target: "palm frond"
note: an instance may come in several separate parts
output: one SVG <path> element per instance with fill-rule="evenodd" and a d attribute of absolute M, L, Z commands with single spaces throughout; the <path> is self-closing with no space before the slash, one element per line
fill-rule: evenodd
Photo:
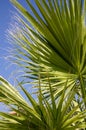
<path fill-rule="evenodd" d="M 15 88 L 11 85 L 2 77 L 0 77 L 0 90 L 1 94 L 3 94 L 5 98 L 4 97 L 3 103 L 9 106 L 11 110 L 16 112 L 16 115 L 12 115 L 11 113 L 4 112 L 0 112 L 0 130 L 19 130 L 17 129 L 26 130 L 30 130 L 28 129 L 35 130 L 54 130 L 52 129 L 58 130 L 56 129 L 65 130 L 76 130 L 76 128 L 80 128 L 78 129 L 84 128 L 82 129 L 86 128 L 86 124 L 84 119 L 86 116 L 86 110 L 82 111 L 78 111 L 79 106 L 82 104 L 82 103 L 70 109 L 71 103 L 74 97 L 76 89 L 75 87 L 68 93 L 66 95 L 67 83 L 65 86 L 64 92 L 60 97 L 56 103 L 56 101 L 53 94 L 52 89 L 49 82 L 51 101 L 47 100 L 41 92 L 41 91 L 39 92 L 37 102 L 27 91 L 27 90 L 20 85 L 20 86 L 27 97 L 29 101 L 25 101 L 25 100 Z M 39 85 L 40 89 L 41 89 L 41 84 Z M 10 103 L 8 104 L 7 104 L 7 100 Z M 29 103 L 29 102 L 32 104 L 31 106 Z M 53 103 L 54 105 L 56 107 L 53 107 Z M 53 101 L 52 99 L 53 96 Z"/>
<path fill-rule="evenodd" d="M 18 27 L 14 27 L 15 29 L 10 30 L 9 33 L 12 39 L 16 44 L 18 48 L 16 51 L 15 55 L 14 55 L 16 58 L 15 62 L 19 65 L 23 67 L 25 73 L 24 74 L 23 78 L 27 79 L 31 78 L 32 79 L 36 79 L 35 84 L 38 83 L 38 76 L 40 73 L 43 86 L 42 88 L 44 93 L 48 95 L 49 87 L 45 87 L 48 83 L 46 79 L 47 79 L 47 73 L 49 73 L 52 88 L 53 88 L 54 95 L 57 97 L 58 93 L 60 93 L 63 91 L 64 87 L 63 87 L 65 83 L 67 78 L 69 79 L 68 87 L 73 87 L 76 82 L 76 85 L 79 80 L 79 84 L 77 86 L 82 93 L 82 95 L 86 95 L 86 90 L 85 87 L 83 92 L 80 82 L 82 81 L 81 80 L 81 76 L 83 79 L 85 83 L 86 73 L 86 65 L 85 67 L 86 59 L 86 29 L 85 20 L 86 4 L 85 0 L 73 0 L 63 0 L 59 1 L 53 0 L 48 1 L 44 0 L 34 0 L 34 3 L 36 7 L 33 6 L 31 1 L 27 0 L 26 0 L 27 4 L 31 9 L 32 10 L 32 14 L 26 9 L 18 2 L 13 0 L 10 0 L 23 16 L 24 16 L 25 20 L 23 18 L 19 17 L 17 19 L 17 23 L 19 23 L 19 29 Z M 81 96 L 86 99 L 86 96 L 85 97 Z M 28 82 L 26 79 L 26 83 Z M 12 31 L 15 30 L 14 32 Z"/>

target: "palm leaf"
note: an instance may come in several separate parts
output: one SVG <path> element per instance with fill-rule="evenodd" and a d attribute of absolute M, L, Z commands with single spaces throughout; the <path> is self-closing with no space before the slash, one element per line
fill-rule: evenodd
<path fill-rule="evenodd" d="M 47 84 L 47 82 L 46 77 L 47 79 L 47 73 L 49 73 L 51 85 L 53 89 L 54 94 L 57 98 L 58 92 L 61 93 L 65 87 L 61 87 L 65 84 L 67 78 L 69 79 L 67 85 L 73 87 L 76 82 L 77 85 L 77 81 L 81 82 L 81 76 L 83 79 L 83 81 L 86 77 L 86 69 L 85 65 L 86 61 L 86 47 L 85 40 L 86 36 L 85 17 L 86 5 L 85 0 L 75 0 L 67 0 L 60 1 L 52 0 L 48 1 L 42 0 L 41 1 L 37 0 L 34 1 L 34 4 L 36 7 L 33 6 L 31 1 L 27 0 L 26 0 L 27 4 L 31 9 L 33 14 L 32 14 L 22 6 L 19 2 L 12 0 L 11 1 L 14 5 L 24 17 L 27 21 L 20 17 L 17 18 L 17 23 L 19 23 L 19 28 L 17 31 L 17 26 L 16 28 L 9 31 L 12 41 L 16 42 L 16 44 L 18 48 L 14 54 L 16 58 L 15 62 L 19 65 L 23 67 L 25 73 L 24 74 L 23 78 L 26 77 L 24 78 L 38 79 L 38 73 L 40 73 L 42 82 L 43 82 L 43 88 L 42 86 L 43 91 L 47 96 L 49 91 L 49 87 L 45 85 Z M 78 84 L 79 88 L 79 92 L 81 90 L 83 96 L 82 96 L 85 100 L 86 91 L 82 90 L 81 84 Z M 36 79 L 35 84 L 39 82 Z M 12 31 L 15 30 L 14 32 Z M 26 82 L 27 84 L 27 79 Z"/>
<path fill-rule="evenodd" d="M 65 86 L 64 92 L 58 100 L 56 103 L 54 96 L 52 92 L 52 89 L 49 81 L 50 93 L 51 97 L 51 101 L 47 100 L 42 93 L 39 92 L 38 97 L 39 102 L 34 100 L 34 99 L 20 84 L 20 86 L 30 102 L 26 101 L 25 100 L 14 87 L 7 82 L 3 77 L 0 77 L 0 91 L 3 95 L 4 94 L 5 99 L 3 101 L 4 104 L 6 104 L 6 100 L 8 100 L 10 109 L 16 112 L 18 114 L 14 115 L 11 115 L 11 113 L 4 112 L 0 112 L 0 130 L 5 130 L 7 129 L 12 130 L 25 129 L 30 130 L 28 129 L 35 130 L 46 130 L 50 129 L 51 130 L 53 129 L 58 130 L 56 129 L 65 130 L 76 130 L 76 128 L 80 128 L 78 129 L 84 128 L 82 129 L 86 128 L 86 124 L 84 120 L 84 119 L 86 116 L 86 110 L 82 112 L 83 111 L 76 111 L 82 103 L 74 107 L 68 111 L 68 110 L 70 107 L 75 94 L 75 87 L 68 93 L 66 95 L 67 83 Z M 54 108 L 52 104 L 55 104 L 56 108 Z M 29 104 L 29 102 L 33 105 L 31 107 Z M 52 96 L 53 96 L 54 100 L 52 100 Z M 40 85 L 40 90 L 41 88 L 41 83 Z M 65 109 L 66 107 L 67 105 L 67 109 Z M 12 91 L 13 90 L 15 91 Z"/>

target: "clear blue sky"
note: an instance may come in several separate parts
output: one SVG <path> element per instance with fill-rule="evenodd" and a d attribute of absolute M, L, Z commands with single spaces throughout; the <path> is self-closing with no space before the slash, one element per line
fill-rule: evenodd
<path fill-rule="evenodd" d="M 6 30 L 7 30 L 9 26 L 11 21 L 12 21 L 12 17 L 13 13 L 11 12 L 16 12 L 16 10 L 11 3 L 10 0 L 0 0 L 0 75 L 1 75 L 9 81 L 12 82 L 12 77 L 10 76 L 12 73 L 12 71 L 16 69 L 15 67 L 17 66 L 11 65 L 10 67 L 10 62 L 7 62 L 9 61 L 4 58 L 7 57 L 9 55 L 8 51 L 9 51 L 8 47 L 9 49 L 10 45 L 6 38 Z M 23 5 L 26 7 L 27 7 L 25 1 L 26 0 L 17 0 Z"/>
<path fill-rule="evenodd" d="M 17 66 L 10 66 L 10 63 L 3 57 L 7 57 L 9 54 L 6 52 L 10 49 L 7 49 L 10 47 L 9 43 L 6 38 L 6 30 L 8 29 L 9 25 L 12 20 L 12 17 L 13 13 L 11 12 L 16 12 L 16 10 L 12 4 L 11 4 L 10 0 L 0 0 L 0 75 L 1 75 L 9 81 L 13 83 L 12 81 L 13 81 L 11 76 L 10 76 L 13 71 L 13 70 L 17 69 L 15 67 Z M 26 4 L 25 0 L 18 0 L 24 7 L 29 9 L 27 4 Z M 34 4 L 34 0 L 31 0 L 31 3 L 35 6 Z"/>
<path fill-rule="evenodd" d="M 16 11 L 13 6 L 10 2 L 9 0 L 0 0 L 0 75 L 1 75 L 7 79 L 8 79 L 12 70 L 12 66 L 11 68 L 9 67 L 8 69 L 9 63 L 4 57 L 8 55 L 7 50 L 8 52 L 8 47 L 10 47 L 10 46 L 6 38 L 6 31 L 11 21 L 12 14 L 12 10 L 13 12 Z"/>

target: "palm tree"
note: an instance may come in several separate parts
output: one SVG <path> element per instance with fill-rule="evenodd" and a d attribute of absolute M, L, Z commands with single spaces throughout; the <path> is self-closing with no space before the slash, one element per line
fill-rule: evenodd
<path fill-rule="evenodd" d="M 53 0 L 48 1 L 38 0 L 34 0 L 35 5 L 37 9 L 34 8 L 32 4 L 29 0 L 26 0 L 26 1 L 28 5 L 31 9 L 32 10 L 32 14 L 30 13 L 15 0 L 11 0 L 11 1 L 24 17 L 26 19 L 25 20 L 20 17 L 17 17 L 17 22 L 20 26 L 16 28 L 9 31 L 10 35 L 12 39 L 17 45 L 18 49 L 15 50 L 18 52 L 15 56 L 16 58 L 15 62 L 23 66 L 25 72 L 24 77 L 27 78 L 35 79 L 35 84 L 37 81 L 39 73 L 41 75 L 41 79 L 43 83 L 43 87 L 42 88 L 44 92 L 48 96 L 49 87 L 45 87 L 47 83 L 47 75 L 48 73 L 51 81 L 51 85 L 55 96 L 58 97 L 58 93 L 62 93 L 62 92 L 64 88 L 64 84 L 68 77 L 68 87 L 71 88 L 76 84 L 79 91 L 78 92 L 84 100 L 85 105 L 86 103 L 86 91 L 85 87 L 86 77 L 86 68 L 85 64 L 86 60 L 86 46 L 85 42 L 86 34 L 85 28 L 86 30 L 85 21 L 86 1 L 84 0 L 57 0 L 59 1 Z"/>
<path fill-rule="evenodd" d="M 16 114 L 1 112 L 0 113 L 0 130 L 19 130 L 17 129 L 26 130 L 67 130 L 77 130 L 75 129 L 81 130 L 82 128 L 86 128 L 86 124 L 84 119 L 86 116 L 86 110 L 82 111 L 81 112 L 80 107 L 83 103 L 84 102 L 80 102 L 80 104 L 77 104 L 73 106 L 71 104 L 75 94 L 75 90 L 76 92 L 77 90 L 75 86 L 70 92 L 66 93 L 67 81 L 66 83 L 64 87 L 66 87 L 65 88 L 62 94 L 58 99 L 58 101 L 57 103 L 53 95 L 52 88 L 49 81 L 50 97 L 50 101 L 46 99 L 42 93 L 41 92 L 41 84 L 39 84 L 39 92 L 38 96 L 37 101 L 23 88 L 21 84 L 19 84 L 20 87 L 27 97 L 28 101 L 25 101 L 24 99 L 15 88 L 11 85 L 2 77 L 0 77 L 0 93 L 2 96 L 0 97 L 0 101 L 9 106 L 10 110 L 16 111 L 15 112 Z M 30 101 L 31 105 L 29 103 Z M 22 109 L 19 109 L 20 108 Z"/>
<path fill-rule="evenodd" d="M 11 37 L 11 40 L 15 43 L 16 51 L 14 54 L 15 59 L 12 60 L 23 67 L 24 72 L 22 76 L 23 78 L 22 85 L 20 84 L 21 88 L 25 93 L 32 104 L 33 108 L 29 106 L 27 102 L 23 99 L 19 93 L 17 97 L 16 91 L 13 87 L 9 85 L 7 81 L 2 78 L 0 79 L 1 83 L 0 90 L 1 96 L 0 100 L 11 107 L 11 109 L 18 113 L 19 115 L 18 117 L 4 113 L 0 113 L 1 117 L 2 115 L 0 128 L 12 130 L 21 128 L 22 129 L 36 129 L 49 130 L 47 129 L 54 130 L 74 130 L 78 129 L 80 130 L 86 128 L 86 124 L 85 119 L 86 113 L 85 109 L 86 109 L 86 66 L 85 67 L 86 59 L 86 34 L 85 30 L 86 28 L 85 24 L 86 2 L 85 0 L 48 0 L 50 1 L 44 0 L 34 0 L 34 7 L 29 0 L 26 0 L 27 4 L 32 11 L 32 14 L 27 10 L 16 0 L 10 0 L 14 5 L 24 17 L 18 16 L 16 18 L 18 24 L 19 22 L 19 26 L 13 27 L 15 28 L 8 31 Z M 22 86 L 24 83 L 28 83 L 30 78 L 33 80 L 33 83 L 37 89 L 38 93 L 38 103 L 33 99 Z M 22 113 L 18 108 L 19 106 L 23 111 Z M 7 93 L 5 89 L 8 89 Z M 41 82 L 38 84 L 39 80 Z"/>

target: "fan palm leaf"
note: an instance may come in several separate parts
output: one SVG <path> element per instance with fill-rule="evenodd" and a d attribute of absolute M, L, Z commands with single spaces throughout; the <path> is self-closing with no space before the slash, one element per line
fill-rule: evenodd
<path fill-rule="evenodd" d="M 27 78 L 36 79 L 35 84 L 39 82 L 37 81 L 39 73 L 41 74 L 41 78 L 43 85 L 42 89 L 43 89 L 44 94 L 45 92 L 48 96 L 49 88 L 46 84 L 47 84 L 47 73 L 49 74 L 51 82 L 51 85 L 53 89 L 54 94 L 57 98 L 58 93 L 60 93 L 63 91 L 65 82 L 66 82 L 67 77 L 69 79 L 67 84 L 68 88 L 73 87 L 75 83 L 76 83 L 78 87 L 82 94 L 83 99 L 84 97 L 84 101 L 86 104 L 86 89 L 85 85 L 86 71 L 86 65 L 85 67 L 86 59 L 86 31 L 85 19 L 86 5 L 86 1 L 84 0 L 57 0 L 59 1 L 53 0 L 48 0 L 50 1 L 42 0 L 34 0 L 34 6 L 33 6 L 31 1 L 27 0 L 26 0 L 28 7 L 30 7 L 26 10 L 19 2 L 15 0 L 10 0 L 23 16 L 24 16 L 25 20 L 21 17 L 18 17 L 19 28 L 18 30 L 16 26 L 13 32 L 13 29 L 9 31 L 12 41 L 16 42 L 18 48 L 15 55 L 16 59 L 15 62 L 22 66 L 24 69 L 25 73 L 23 77 Z M 31 13 L 27 10 L 30 8 L 31 9 L 32 13 Z"/>
<path fill-rule="evenodd" d="M 11 113 L 5 112 L 0 112 L 0 130 L 19 130 L 17 129 L 26 130 L 30 130 L 28 129 L 35 130 L 59 130 L 57 129 L 64 130 L 76 130 L 77 128 L 80 130 L 86 128 L 86 124 L 84 118 L 85 120 L 86 114 L 86 110 L 82 111 L 79 110 L 79 108 L 83 102 L 82 102 L 78 105 L 77 105 L 70 109 L 72 100 L 73 100 L 75 94 L 76 88 L 77 87 L 73 87 L 70 92 L 66 94 L 67 84 L 67 82 L 66 82 L 64 91 L 62 95 L 58 98 L 58 102 L 56 102 L 53 94 L 52 89 L 50 82 L 49 81 L 50 97 L 51 101 L 47 100 L 41 92 L 41 84 L 39 84 L 39 92 L 38 96 L 37 101 L 31 96 L 26 89 L 22 87 L 20 83 L 19 84 L 22 90 L 25 94 L 26 95 L 28 100 L 26 102 L 25 100 L 15 88 L 2 77 L 0 77 L 0 93 L 5 97 L 3 101 L 3 103 L 9 106 L 10 110 L 15 111 L 16 113 L 16 115 L 12 115 Z M 7 100 L 10 103 L 8 104 L 7 104 Z M 0 99 L 3 99 L 3 97 L 0 97 Z M 30 102 L 31 104 L 31 105 L 29 104 Z"/>

